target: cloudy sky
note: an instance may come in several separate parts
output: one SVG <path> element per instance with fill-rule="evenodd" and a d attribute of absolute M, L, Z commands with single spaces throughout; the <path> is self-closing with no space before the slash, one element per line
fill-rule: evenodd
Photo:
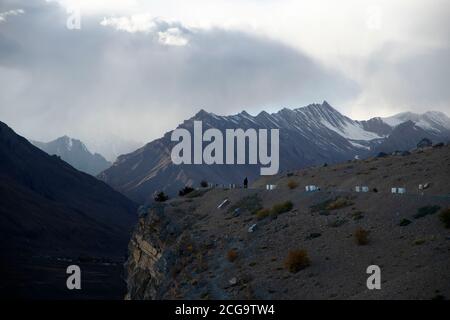
<path fill-rule="evenodd" d="M 447 0 L 399 0 L 395 1 L 327 0 L 145 0 L 2 0 L 0 4 L 0 119 L 28 138 L 47 141 L 65 134 L 82 139 L 95 151 L 107 153 L 106 146 L 113 143 L 148 142 L 202 109 L 220 114 L 232 114 L 245 110 L 253 115 L 263 110 L 272 112 L 285 107 L 294 108 L 325 100 L 348 116 L 358 119 L 390 115 L 403 111 L 423 112 L 431 109 L 450 113 L 450 6 Z"/>

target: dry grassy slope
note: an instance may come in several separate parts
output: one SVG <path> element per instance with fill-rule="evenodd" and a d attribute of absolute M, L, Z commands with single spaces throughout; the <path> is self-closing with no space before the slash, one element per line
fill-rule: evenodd
<path fill-rule="evenodd" d="M 450 174 L 450 146 L 439 148 L 431 148 L 418 151 L 413 151 L 411 155 L 405 156 L 391 156 L 383 158 L 371 158 L 364 160 L 350 161 L 336 165 L 321 167 L 307 168 L 293 173 L 295 177 L 282 176 L 266 177 L 254 182 L 254 187 L 263 187 L 269 183 L 277 184 L 282 188 L 287 188 L 286 184 L 288 180 L 295 180 L 303 190 L 306 185 L 316 185 L 325 190 L 345 190 L 352 191 L 356 185 L 368 185 L 370 189 L 377 188 L 379 192 L 390 193 L 390 187 L 405 187 L 409 194 L 418 193 L 418 185 L 431 182 L 431 188 L 426 190 L 425 194 L 450 194 L 450 186 L 449 182 Z"/>
<path fill-rule="evenodd" d="M 152 210 L 141 219 L 130 244 L 130 257 L 127 263 L 129 299 L 154 298 L 184 298 L 329 299 L 428 299 L 439 297 L 450 298 L 450 231 L 439 221 L 437 213 L 417 219 L 413 218 L 418 209 L 426 205 L 438 205 L 443 208 L 450 207 L 450 198 L 437 195 L 450 194 L 450 147 L 432 149 L 402 157 L 391 157 L 302 170 L 289 177 L 270 177 L 255 183 L 255 187 L 262 186 L 269 181 L 278 185 L 278 189 L 273 191 L 259 189 L 211 190 L 202 196 L 190 199 L 174 199 L 164 204 L 163 208 Z M 234 217 L 230 208 L 244 198 L 256 194 L 261 198 L 261 207 L 269 208 L 278 203 L 289 200 L 295 205 L 290 212 L 259 220 L 247 210 L 241 210 L 239 217 Z M 310 266 L 296 273 L 290 273 L 284 267 L 284 261 L 289 251 L 295 249 L 307 249 L 311 262 Z M 377 188 L 380 192 L 361 193 L 325 191 L 305 194 L 303 185 L 316 184 L 323 188 L 352 189 L 357 183 Z M 382 289 L 371 291 L 366 288 L 366 267 L 372 264 L 380 265 L 382 272 Z M 311 206 L 336 197 L 347 197 L 352 204 L 341 209 L 312 212 Z M 370 231 L 368 245 L 356 245 L 353 233 L 358 226 Z M 410 194 L 423 182 L 433 183 L 424 196 Z M 406 195 L 392 195 L 388 193 L 393 185 L 404 186 L 411 192 Z M 237 259 L 233 262 L 227 261 L 227 252 L 233 249 L 237 251 Z M 217 209 L 218 204 L 226 197 L 231 201 L 227 208 Z M 300 186 L 293 190 L 286 188 L 289 180 L 296 180 Z M 399 226 L 399 222 L 405 218 L 413 222 L 406 226 Z M 248 233 L 249 225 L 257 223 L 254 233 Z M 310 240 L 312 234 L 321 235 Z M 235 277 L 237 284 L 229 284 Z M 240 208 L 246 207 L 241 201 Z"/>

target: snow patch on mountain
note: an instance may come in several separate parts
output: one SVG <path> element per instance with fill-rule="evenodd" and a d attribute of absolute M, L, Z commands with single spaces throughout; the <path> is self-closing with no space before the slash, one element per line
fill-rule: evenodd
<path fill-rule="evenodd" d="M 421 128 L 426 130 L 430 130 L 436 132 L 440 132 L 443 130 L 450 130 L 450 118 L 442 112 L 434 111 L 430 111 L 420 114 L 409 112 L 405 112 L 394 115 L 394 116 L 382 118 L 383 121 L 392 127 L 396 126 L 407 121 L 411 121 L 415 123 L 415 125 Z"/>
<path fill-rule="evenodd" d="M 382 138 L 375 133 L 364 130 L 360 124 L 354 123 L 347 123 L 341 127 L 334 127 L 331 123 L 322 120 L 321 123 L 329 129 L 332 130 L 347 139 L 354 140 L 360 140 L 369 141 L 375 139 Z"/>

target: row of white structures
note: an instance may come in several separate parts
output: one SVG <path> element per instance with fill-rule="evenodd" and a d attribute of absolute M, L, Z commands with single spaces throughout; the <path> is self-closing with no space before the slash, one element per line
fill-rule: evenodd
<path fill-rule="evenodd" d="M 402 187 L 392 187 L 391 189 L 391 193 L 396 194 L 405 194 L 406 192 L 406 188 Z M 306 186 L 305 187 L 305 191 L 308 192 L 319 191 L 320 189 L 321 188 L 315 185 L 308 185 Z M 367 186 L 355 186 L 355 192 L 361 192 L 366 193 L 364 192 L 369 192 L 369 187 Z M 270 184 L 266 185 L 266 190 L 272 190 L 276 189 L 276 185 L 275 185 Z"/>
<path fill-rule="evenodd" d="M 392 187 L 391 189 L 391 193 L 394 194 L 405 194 L 406 192 L 406 188 L 402 187 Z M 230 184 L 228 185 L 210 185 L 210 187 L 216 187 L 218 186 L 224 188 L 236 189 L 237 188 L 242 188 L 242 186 L 234 184 Z M 305 186 L 305 191 L 308 192 L 320 191 L 320 187 L 319 187 L 315 185 L 309 185 Z M 357 192 L 363 192 L 361 193 L 369 192 L 369 187 L 367 186 L 355 186 L 354 191 Z M 275 190 L 277 187 L 277 185 L 271 184 L 267 184 L 265 189 L 268 190 Z M 420 185 L 418 190 L 423 190 L 423 187 L 419 188 L 423 185 Z"/>

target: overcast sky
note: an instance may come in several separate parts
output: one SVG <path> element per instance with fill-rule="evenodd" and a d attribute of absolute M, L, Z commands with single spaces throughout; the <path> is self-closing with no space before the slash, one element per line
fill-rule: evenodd
<path fill-rule="evenodd" d="M 293 108 L 326 100 L 344 114 L 357 119 L 391 115 L 403 111 L 423 112 L 435 109 L 450 114 L 450 6 L 447 0 L 393 0 L 372 1 L 350 0 L 313 0 L 309 1 L 287 0 L 88 0 L 84 1 L 66 0 L 2 0 L 0 4 L 0 119 L 28 138 L 47 141 L 66 134 L 81 139 L 97 151 L 103 151 L 108 143 L 122 141 L 150 142 L 202 109 L 220 114 L 232 114 L 245 110 L 254 115 L 263 110 L 272 112 L 285 107 Z M 81 12 L 81 29 L 70 29 L 66 25 L 76 26 L 74 14 Z"/>

